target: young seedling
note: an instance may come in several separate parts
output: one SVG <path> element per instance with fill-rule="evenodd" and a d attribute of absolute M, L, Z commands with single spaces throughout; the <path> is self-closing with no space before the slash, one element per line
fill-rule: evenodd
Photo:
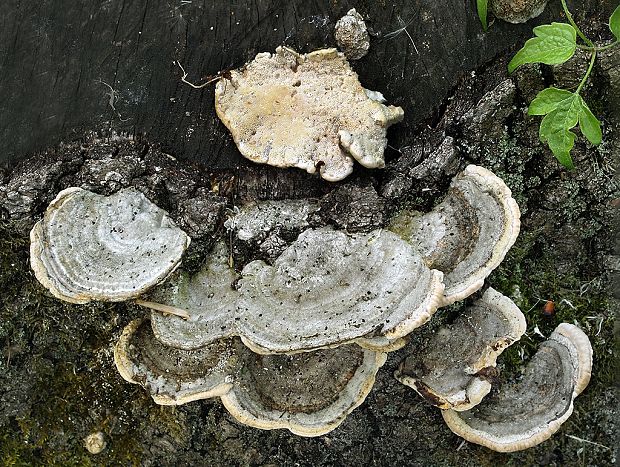
<path fill-rule="evenodd" d="M 578 124 L 581 132 L 592 145 L 601 144 L 602 134 L 600 122 L 593 114 L 580 94 L 592 71 L 598 52 L 620 44 L 620 5 L 616 8 L 609 20 L 609 27 L 616 39 L 613 43 L 603 46 L 598 46 L 585 36 L 574 21 L 565 0 L 561 1 L 568 23 L 555 23 L 538 26 L 533 29 L 535 37 L 529 39 L 511 60 L 507 69 L 511 73 L 520 66 L 527 63 L 541 63 L 549 65 L 557 65 L 565 62 L 573 56 L 577 48 L 584 50 L 590 55 L 589 65 L 585 74 L 574 92 L 568 90 L 551 87 L 542 90 L 530 104 L 527 114 L 544 116 L 540 124 L 539 135 L 540 140 L 548 145 L 554 155 L 563 166 L 570 169 L 575 168 L 570 154 L 573 147 L 576 136 L 571 130 Z M 488 0 L 477 0 L 478 13 L 485 30 L 487 26 L 486 17 Z M 581 40 L 582 44 L 577 44 L 577 38 Z"/>

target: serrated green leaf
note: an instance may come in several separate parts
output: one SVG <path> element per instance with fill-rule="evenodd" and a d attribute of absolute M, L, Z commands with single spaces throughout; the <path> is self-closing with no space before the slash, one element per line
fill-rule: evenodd
<path fill-rule="evenodd" d="M 591 111 L 583 99 L 581 99 L 581 110 L 579 116 L 579 127 L 581 132 L 588 140 L 591 144 L 596 145 L 600 144 L 602 140 L 602 134 L 600 122 Z"/>
<path fill-rule="evenodd" d="M 563 166 L 569 169 L 573 169 L 574 167 L 570 153 L 574 145 L 576 135 L 572 132 L 567 130 L 562 130 L 551 134 L 547 141 L 549 147 L 556 158 Z"/>
<path fill-rule="evenodd" d="M 574 54 L 576 47 L 576 31 L 570 24 L 553 22 L 551 25 L 544 25 L 533 28 L 533 31 L 536 37 L 529 39 L 511 60 L 508 66 L 508 71 L 511 73 L 520 65 L 528 63 L 542 63 L 550 65 L 563 63 L 569 59 Z"/>
<path fill-rule="evenodd" d="M 554 155 L 562 165 L 570 169 L 573 168 L 572 160 L 570 156 L 570 152 L 574 146 L 575 134 L 570 131 L 577 123 L 582 110 L 582 100 L 579 94 L 570 93 L 571 95 L 565 99 L 557 103 L 555 109 L 549 113 L 543 118 L 539 131 L 539 136 L 542 142 L 546 142 Z"/>
<path fill-rule="evenodd" d="M 552 87 L 542 90 L 530 104 L 528 110 L 528 115 L 545 115 L 555 110 L 558 104 L 562 101 L 572 96 L 574 94 L 569 91 Z"/>
<path fill-rule="evenodd" d="M 581 108 L 581 97 L 577 94 L 571 93 L 569 97 L 557 103 L 556 108 L 545 116 L 541 123 L 539 134 L 542 141 L 546 141 L 551 134 L 562 131 L 567 131 L 571 129 L 577 124 Z"/>
<path fill-rule="evenodd" d="M 618 41 L 619 39 L 620 41 L 620 4 L 614 11 L 611 16 L 609 22 L 609 27 L 612 32 Z"/>
<path fill-rule="evenodd" d="M 488 0 L 477 0 L 477 10 L 479 18 L 482 24 L 483 30 L 487 32 L 488 26 L 487 22 Z"/>

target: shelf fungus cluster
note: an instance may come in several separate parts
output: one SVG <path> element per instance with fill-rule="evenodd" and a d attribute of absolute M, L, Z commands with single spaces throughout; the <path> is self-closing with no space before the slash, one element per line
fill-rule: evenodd
<path fill-rule="evenodd" d="M 384 151 L 387 144 L 386 131 L 389 126 L 402 120 L 404 115 L 402 108 L 383 104 L 383 95 L 364 89 L 342 53 L 334 49 L 322 49 L 306 54 L 300 54 L 286 47 L 277 47 L 275 54 L 261 53 L 241 69 L 232 71 L 229 79 L 219 80 L 215 92 L 215 106 L 218 116 L 230 131 L 241 154 L 252 161 L 279 167 L 297 167 L 313 173 L 319 170 L 321 176 L 328 181 L 342 180 L 352 172 L 354 159 L 367 168 L 384 168 Z"/>
<path fill-rule="evenodd" d="M 442 412 L 443 417 L 452 431 L 471 442 L 483 445 L 497 451 L 508 452 L 523 450 L 541 443 L 553 435 L 572 413 L 574 400 L 589 383 L 592 366 L 592 349 L 588 337 L 575 325 L 562 322 L 542 345 L 527 366 L 523 376 L 498 392 L 484 399 L 481 403 L 470 410 L 460 412 L 448 410 Z"/>
<path fill-rule="evenodd" d="M 294 433 L 303 436 L 316 436 L 327 433 L 337 427 L 351 411 L 361 404 L 373 386 L 376 373 L 386 360 L 386 354 L 363 349 L 356 345 L 344 345 L 334 349 L 324 349 L 313 352 L 290 355 L 261 355 L 254 353 L 237 338 L 220 339 L 194 350 L 185 350 L 167 346 L 155 337 L 148 320 L 137 320 L 127 326 L 115 348 L 115 361 L 120 373 L 127 381 L 140 384 L 149 390 L 157 403 L 165 405 L 181 404 L 198 399 L 220 397 L 227 410 L 240 422 L 262 429 L 287 428 Z"/>
<path fill-rule="evenodd" d="M 317 201 L 281 203 L 266 200 L 241 209 L 224 224 L 229 237 L 259 245 L 278 230 L 294 236 L 269 263 L 255 259 L 236 272 L 226 243 L 218 240 L 199 271 L 192 275 L 178 267 L 190 238 L 172 223 L 167 214 L 134 189 L 123 189 L 107 198 L 75 187 L 61 192 L 31 232 L 31 262 L 36 276 L 56 297 L 74 303 L 130 300 L 150 308 L 150 316 L 128 324 L 115 347 L 114 360 L 123 379 L 143 386 L 158 404 L 175 405 L 216 396 L 239 422 L 263 429 L 285 428 L 301 436 L 317 436 L 335 429 L 367 396 L 388 353 L 406 345 L 412 332 L 430 319 L 437 309 L 477 292 L 514 242 L 519 230 L 519 210 L 506 185 L 488 170 L 469 165 L 452 183 L 446 197 L 428 214 L 401 212 L 389 228 L 354 234 L 315 225 L 311 215 L 321 209 Z M 524 316 L 512 301 L 489 287 L 460 317 L 431 334 L 416 348 L 410 349 L 395 376 L 443 411 L 448 427 L 466 439 L 502 451 L 522 449 L 547 439 L 571 413 L 573 400 L 587 384 L 591 367 L 591 348 L 586 336 L 573 325 L 561 325 L 531 361 L 523 379 L 501 392 L 491 391 L 497 377 L 496 360 L 504 349 L 521 338 L 526 328 Z M 298 60 L 298 56 L 284 51 L 275 60 Z"/>
<path fill-rule="evenodd" d="M 575 325 L 564 323 L 560 324 L 527 365 L 523 376 L 509 384 L 504 383 L 493 393 L 491 385 L 499 382 L 496 360 L 504 349 L 519 339 L 524 334 L 526 325 L 524 316 L 510 299 L 489 288 L 481 297 L 451 324 L 441 328 L 405 358 L 394 376 L 404 384 L 411 387 L 433 405 L 440 408 L 445 422 L 452 431 L 466 440 L 500 452 L 512 452 L 535 446 L 551 437 L 573 412 L 573 401 L 585 388 L 589 382 L 592 366 L 592 349 L 588 337 Z"/>

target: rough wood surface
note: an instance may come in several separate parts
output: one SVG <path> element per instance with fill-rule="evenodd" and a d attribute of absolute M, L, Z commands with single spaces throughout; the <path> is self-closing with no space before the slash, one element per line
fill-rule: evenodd
<path fill-rule="evenodd" d="M 283 43 L 304 52 L 335 45 L 333 24 L 353 6 L 363 15 L 372 34 L 370 54 L 353 65 L 364 86 L 384 92 L 390 103 L 404 107 L 407 119 L 391 136 L 397 141 L 410 134 L 417 123 L 430 118 L 442 105 L 460 79 L 507 49 L 512 49 L 530 34 L 532 24 L 514 26 L 497 21 L 486 35 L 482 31 L 472 1 L 460 0 L 361 0 L 253 0 L 243 1 L 205 0 L 68 1 L 46 0 L 31 2 L 4 0 L 0 22 L 0 140 L 3 144 L 0 162 L 9 162 L 64 140 L 80 138 L 85 131 L 111 129 L 148 135 L 150 142 L 160 142 L 173 154 L 205 163 L 209 167 L 231 168 L 243 161 L 213 109 L 213 86 L 197 91 L 180 82 L 179 59 L 194 82 L 225 69 L 239 67 L 262 51 L 272 51 Z M 586 0 L 580 12 L 595 11 L 614 0 Z M 535 23 L 558 17 L 559 4 L 555 1 Z M 393 32 L 406 26 L 406 31 Z"/>

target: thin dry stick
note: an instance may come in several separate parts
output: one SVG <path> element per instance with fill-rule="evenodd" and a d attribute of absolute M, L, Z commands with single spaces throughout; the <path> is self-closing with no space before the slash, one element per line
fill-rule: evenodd
<path fill-rule="evenodd" d="M 165 314 L 170 314 L 181 317 L 186 320 L 190 318 L 189 314 L 186 310 L 176 307 L 139 299 L 137 299 L 133 302 L 138 305 L 154 310 L 159 311 Z"/>
<path fill-rule="evenodd" d="M 181 70 L 183 74 L 182 73 L 181 81 L 190 86 L 196 89 L 200 89 L 215 81 L 216 81 L 222 78 L 223 77 L 219 75 L 215 77 L 210 79 L 204 83 L 199 85 L 197 85 L 186 80 L 188 74 L 183 67 L 180 62 L 181 61 L 176 61 L 176 63 L 179 67 Z"/>
<path fill-rule="evenodd" d="M 566 436 L 577 441 L 578 441 L 598 446 L 599 447 L 609 450 L 611 450 L 611 448 L 602 444 L 596 442 L 590 441 L 586 439 L 580 438 L 576 436 L 567 434 Z"/>

